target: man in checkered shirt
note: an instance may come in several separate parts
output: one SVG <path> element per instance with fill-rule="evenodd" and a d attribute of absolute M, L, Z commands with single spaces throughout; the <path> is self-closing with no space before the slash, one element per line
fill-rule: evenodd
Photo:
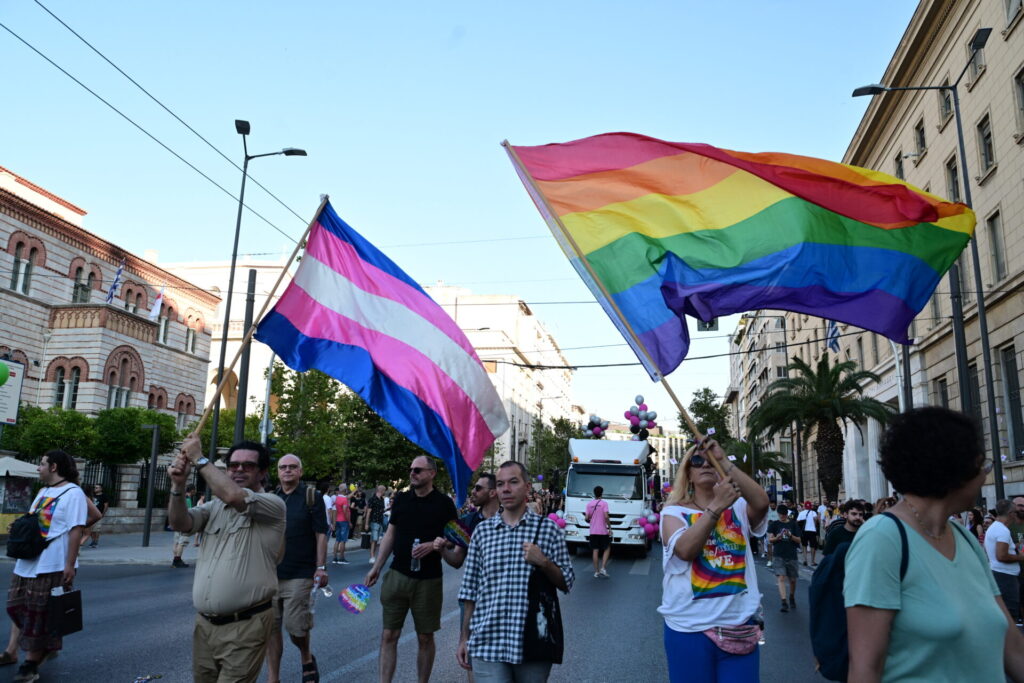
<path fill-rule="evenodd" d="M 457 657 L 460 666 L 473 671 L 477 681 L 547 681 L 552 662 L 523 662 L 523 639 L 528 607 L 528 584 L 531 571 L 542 571 L 557 588 L 568 593 L 574 583 L 574 573 L 562 532 L 553 522 L 527 510 L 526 502 L 530 487 L 529 474 L 521 463 L 509 461 L 501 465 L 496 476 L 498 496 L 503 508 L 502 512 L 481 522 L 474 531 L 467 555 L 462 583 L 458 598 L 466 605 Z M 531 543 L 540 526 L 536 544 Z"/>

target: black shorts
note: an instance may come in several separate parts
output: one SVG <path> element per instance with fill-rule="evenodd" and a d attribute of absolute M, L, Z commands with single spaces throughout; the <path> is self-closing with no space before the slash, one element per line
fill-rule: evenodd
<path fill-rule="evenodd" d="M 802 545 L 811 547 L 816 550 L 819 546 L 818 541 L 818 536 L 816 531 L 810 531 L 806 530 L 802 532 Z"/>
<path fill-rule="evenodd" d="M 610 547 L 611 541 L 611 535 L 597 535 L 591 534 L 589 537 L 590 548 L 598 551 L 603 551 Z"/>

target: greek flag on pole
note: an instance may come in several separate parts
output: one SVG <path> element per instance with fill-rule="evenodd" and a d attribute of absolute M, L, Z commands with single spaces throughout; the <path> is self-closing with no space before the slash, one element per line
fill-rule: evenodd
<path fill-rule="evenodd" d="M 504 407 L 472 345 L 453 320 L 410 276 L 344 222 L 327 202 L 311 228 L 304 255 L 294 277 L 274 308 L 260 322 L 254 337 L 268 345 L 292 369 L 301 372 L 315 368 L 341 381 L 363 398 L 371 408 L 413 442 L 445 462 L 460 506 L 465 498 L 473 470 L 481 465 L 486 449 L 510 426 Z"/>
<path fill-rule="evenodd" d="M 835 320 L 829 320 L 826 339 L 828 349 L 832 350 L 834 353 L 838 353 L 840 349 L 839 340 L 839 333 L 838 326 Z"/>
<path fill-rule="evenodd" d="M 106 303 L 112 303 L 121 285 L 121 280 L 126 263 L 124 258 L 122 259 L 109 288 L 106 297 Z"/>

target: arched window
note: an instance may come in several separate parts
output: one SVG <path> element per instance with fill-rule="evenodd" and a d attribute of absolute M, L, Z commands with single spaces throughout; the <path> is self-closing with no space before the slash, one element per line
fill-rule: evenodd
<path fill-rule="evenodd" d="M 77 405 L 77 399 L 79 384 L 81 377 L 81 370 L 78 366 L 71 369 L 70 379 L 68 383 L 65 402 L 65 408 L 71 410 L 75 409 Z"/>
<path fill-rule="evenodd" d="M 90 298 L 90 290 L 93 277 L 91 273 L 88 274 L 88 281 L 86 278 L 84 267 L 76 267 L 73 290 L 72 303 L 88 303 Z"/>
<path fill-rule="evenodd" d="M 161 316 L 159 324 L 158 339 L 161 343 L 166 344 L 168 343 L 170 323 L 174 318 L 174 310 L 170 307 L 166 307 L 164 316 Z"/>
<path fill-rule="evenodd" d="M 143 297 L 142 293 L 136 293 L 134 302 L 132 310 L 133 313 L 138 313 L 139 308 L 143 306 Z"/>
<path fill-rule="evenodd" d="M 59 407 L 63 407 L 64 405 L 66 391 L 65 374 L 65 370 L 63 366 L 56 369 L 54 381 L 55 381 L 55 392 L 53 405 Z"/>
<path fill-rule="evenodd" d="M 22 278 L 21 291 L 24 294 L 29 294 L 31 283 L 31 279 L 35 261 L 38 254 L 38 249 L 33 247 L 29 252 L 28 258 L 25 264 Z"/>
<path fill-rule="evenodd" d="M 186 328 L 185 345 L 185 351 L 194 354 L 196 349 L 196 333 L 194 329 L 190 328 Z"/>
<path fill-rule="evenodd" d="M 10 284 L 10 289 L 17 291 L 20 283 L 20 278 L 23 262 L 24 243 L 18 243 L 15 247 L 12 274 Z"/>

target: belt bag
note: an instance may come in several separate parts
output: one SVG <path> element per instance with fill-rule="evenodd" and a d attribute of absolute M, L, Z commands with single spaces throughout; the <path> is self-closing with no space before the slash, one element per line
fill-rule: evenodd
<path fill-rule="evenodd" d="M 724 652 L 735 655 L 746 655 L 751 653 L 757 648 L 761 633 L 761 629 L 757 624 L 726 627 L 714 627 L 703 632 L 720 649 Z"/>

